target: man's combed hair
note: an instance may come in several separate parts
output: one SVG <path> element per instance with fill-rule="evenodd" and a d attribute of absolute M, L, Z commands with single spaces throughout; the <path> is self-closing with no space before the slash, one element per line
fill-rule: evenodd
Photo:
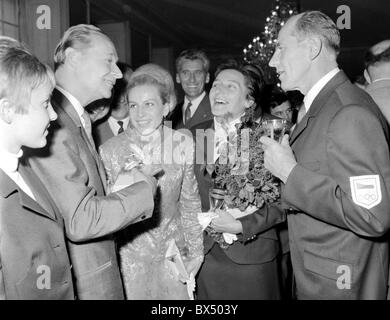
<path fill-rule="evenodd" d="M 14 106 L 17 113 L 27 113 L 30 102 L 32 90 L 45 83 L 48 81 L 54 88 L 55 82 L 54 75 L 50 67 L 42 63 L 34 56 L 25 49 L 26 48 L 16 40 L 4 37 L 0 37 L 0 99 L 5 98 L 9 99 Z"/>
<path fill-rule="evenodd" d="M 179 72 L 181 71 L 181 66 L 183 61 L 186 60 L 198 60 L 202 61 L 204 71 L 207 73 L 209 70 L 210 65 L 210 61 L 206 54 L 203 50 L 197 49 L 189 49 L 182 51 L 179 55 L 176 60 L 176 71 Z"/>
<path fill-rule="evenodd" d="M 64 34 L 62 38 L 58 44 L 55 50 L 54 57 L 54 66 L 55 70 L 61 65 L 65 63 L 65 52 L 67 48 L 83 49 L 88 48 L 91 44 L 93 34 L 94 35 L 101 35 L 106 36 L 101 29 L 92 25 L 81 24 L 74 26 L 70 27 Z"/>
<path fill-rule="evenodd" d="M 340 33 L 336 25 L 330 17 L 319 11 L 307 11 L 301 14 L 300 14 L 295 26 L 296 34 L 298 38 L 305 38 L 312 35 L 319 36 L 327 48 L 332 50 L 338 55 L 340 48 Z"/>

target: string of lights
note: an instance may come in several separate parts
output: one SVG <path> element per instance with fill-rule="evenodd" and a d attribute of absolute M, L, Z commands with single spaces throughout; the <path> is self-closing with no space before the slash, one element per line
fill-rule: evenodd
<path fill-rule="evenodd" d="M 243 49 L 243 59 L 249 63 L 260 64 L 266 73 L 268 78 L 267 81 L 269 83 L 276 82 L 274 72 L 268 72 L 268 63 L 272 56 L 274 51 L 278 33 L 281 28 L 289 17 L 298 13 L 297 5 L 281 0 L 276 0 L 274 7 L 269 15 L 266 19 L 264 30 L 260 36 L 254 37 L 251 43 L 249 43 L 247 47 Z"/>

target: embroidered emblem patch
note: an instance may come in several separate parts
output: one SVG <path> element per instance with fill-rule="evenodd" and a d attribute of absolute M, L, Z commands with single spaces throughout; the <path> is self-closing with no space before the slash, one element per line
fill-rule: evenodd
<path fill-rule="evenodd" d="M 369 209 L 375 206 L 381 202 L 382 198 L 380 183 L 379 175 L 365 175 L 363 176 L 350 177 L 350 182 L 352 198 L 354 202 L 358 205 L 367 209 Z"/>

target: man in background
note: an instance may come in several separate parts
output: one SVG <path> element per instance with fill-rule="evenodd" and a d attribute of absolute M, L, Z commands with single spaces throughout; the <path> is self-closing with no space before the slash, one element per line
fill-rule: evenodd
<path fill-rule="evenodd" d="M 213 119 L 208 95 L 205 90 L 205 84 L 209 83 L 210 77 L 209 73 L 210 61 L 203 50 L 189 49 L 181 52 L 176 61 L 176 82 L 180 84 L 185 94 L 183 102 L 179 103 L 168 117 L 167 120 L 172 121 L 172 129 L 178 129 L 183 128 L 190 129 L 194 126 L 202 122 Z"/>

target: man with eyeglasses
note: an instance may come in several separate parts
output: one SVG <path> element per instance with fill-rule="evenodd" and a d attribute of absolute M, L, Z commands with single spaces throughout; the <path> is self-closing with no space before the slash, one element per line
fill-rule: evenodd
<path fill-rule="evenodd" d="M 176 61 L 176 82 L 180 84 L 185 94 L 184 101 L 176 106 L 176 107 L 168 117 L 168 120 L 172 121 L 172 129 L 178 129 L 185 128 L 189 129 L 202 122 L 209 120 L 213 118 L 208 95 L 205 90 L 205 86 L 209 81 L 210 77 L 209 72 L 210 61 L 203 50 L 189 49 L 181 52 Z"/>

